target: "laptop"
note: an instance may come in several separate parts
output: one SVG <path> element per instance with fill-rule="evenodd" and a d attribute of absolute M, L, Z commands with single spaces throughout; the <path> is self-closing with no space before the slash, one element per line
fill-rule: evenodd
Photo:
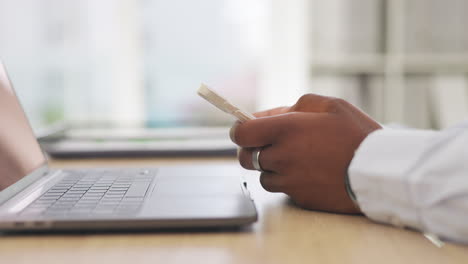
<path fill-rule="evenodd" d="M 57 123 L 39 132 L 39 141 L 43 149 L 51 156 L 55 158 L 84 158 L 107 157 L 125 157 L 166 156 L 236 156 L 237 148 L 232 142 L 229 137 L 229 127 L 173 127 L 161 128 L 135 127 L 100 127 L 93 125 L 87 127 Z"/>
<path fill-rule="evenodd" d="M 0 121 L 2 128 L 0 132 L 0 231 L 118 230 L 214 227 L 238 227 L 250 224 L 257 220 L 256 208 L 243 181 L 240 176 L 242 172 L 241 167 L 231 164 L 214 164 L 192 165 L 152 168 L 98 168 L 67 170 L 53 170 L 48 167 L 47 161 L 32 131 L 31 127 L 8 78 L 5 68 L 0 61 Z"/>

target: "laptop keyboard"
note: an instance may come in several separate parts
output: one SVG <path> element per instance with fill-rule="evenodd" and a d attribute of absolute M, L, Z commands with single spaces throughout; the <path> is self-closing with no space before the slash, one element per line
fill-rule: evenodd
<path fill-rule="evenodd" d="M 112 215 L 132 215 L 137 213 L 140 209 L 146 194 L 155 176 L 155 170 L 119 169 L 121 170 L 112 170 L 64 171 L 67 175 L 59 182 L 32 203 L 22 211 L 22 215 L 29 214 L 51 216 L 78 216 L 101 215 L 107 216 Z"/>

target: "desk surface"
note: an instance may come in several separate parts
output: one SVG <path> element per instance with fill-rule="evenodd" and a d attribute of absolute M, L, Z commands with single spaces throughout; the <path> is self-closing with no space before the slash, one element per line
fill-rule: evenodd
<path fill-rule="evenodd" d="M 8 235 L 0 237 L 0 263 L 68 263 L 185 263 L 244 263 L 435 263 L 468 263 L 468 247 L 448 243 L 442 248 L 437 248 L 419 233 L 373 223 L 361 216 L 347 216 L 302 210 L 290 204 L 284 195 L 265 192 L 258 183 L 258 175 L 249 173 L 249 188 L 259 211 L 259 221 L 250 228 L 239 232 L 200 232 L 194 233 L 182 232 L 174 233 L 154 232 L 146 233 L 67 235 Z M 216 163 L 227 159 L 144 159 L 84 160 L 52 161 L 52 167 L 99 167 L 106 166 L 119 167 L 153 166 L 182 163 L 211 161 Z"/>

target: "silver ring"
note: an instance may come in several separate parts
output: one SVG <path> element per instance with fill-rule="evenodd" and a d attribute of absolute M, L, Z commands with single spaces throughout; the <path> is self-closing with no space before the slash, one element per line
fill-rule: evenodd
<path fill-rule="evenodd" d="M 252 153 L 252 162 L 253 166 L 257 171 L 264 172 L 264 171 L 261 167 L 260 163 L 259 162 L 260 153 L 262 149 L 260 148 L 256 148 Z"/>

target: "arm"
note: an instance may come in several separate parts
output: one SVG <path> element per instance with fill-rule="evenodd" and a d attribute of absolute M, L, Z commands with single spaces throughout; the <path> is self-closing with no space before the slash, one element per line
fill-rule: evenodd
<path fill-rule="evenodd" d="M 388 129 L 376 131 L 369 135 L 359 147 L 348 170 L 350 183 L 358 201 L 361 210 L 370 218 L 376 221 L 401 226 L 405 226 L 439 235 L 441 238 L 468 243 L 468 121 L 458 127 L 438 132 L 417 130 L 398 130 Z"/>

